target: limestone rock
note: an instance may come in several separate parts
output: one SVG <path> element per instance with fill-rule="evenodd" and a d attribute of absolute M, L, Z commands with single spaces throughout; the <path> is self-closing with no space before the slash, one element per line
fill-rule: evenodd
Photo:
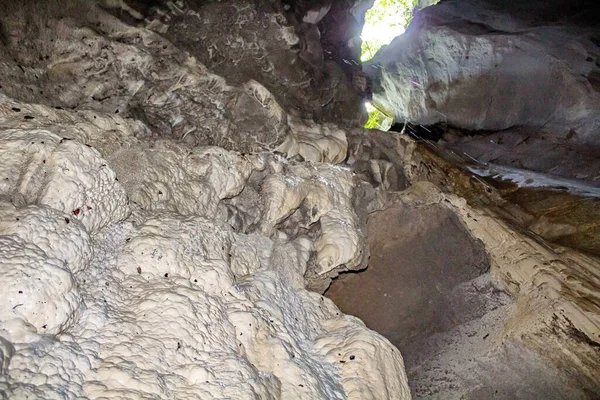
<path fill-rule="evenodd" d="M 267 10 L 234 2 L 207 5 L 202 14 L 177 2 L 168 2 L 168 9 L 138 10 L 135 2 L 101 2 L 121 19 L 89 3 L 33 3 L 0 16 L 2 29 L 0 77 L 0 308 L 0 397 L 64 399 L 88 398 L 277 399 L 317 399 L 410 398 L 402 357 L 396 348 L 357 319 L 343 315 L 333 303 L 320 294 L 338 273 L 363 267 L 366 257 L 360 219 L 354 207 L 354 176 L 348 168 L 339 166 L 347 157 L 347 132 L 334 123 L 318 124 L 294 115 L 289 102 L 264 77 L 288 81 L 308 115 L 317 103 L 323 119 L 331 119 L 340 102 L 357 103 L 357 97 L 343 97 L 351 90 L 338 66 L 320 81 L 333 83 L 324 93 L 332 106 L 297 95 L 306 65 L 294 65 L 278 70 L 289 58 L 266 57 L 262 62 L 279 61 L 273 73 L 245 75 L 238 81 L 214 59 L 206 58 L 212 70 L 199 62 L 207 55 L 199 44 L 197 58 L 182 49 L 195 32 L 188 26 L 185 38 L 174 38 L 173 20 L 215 30 L 218 19 L 204 25 L 203 19 L 223 15 L 238 17 L 229 35 L 216 35 L 219 40 L 233 39 L 223 57 L 238 56 L 239 69 L 257 67 L 248 61 L 276 48 L 261 49 L 255 28 L 254 42 L 235 41 L 251 32 L 244 24 L 264 24 L 283 55 L 294 55 L 297 36 L 280 9 Z M 216 58 L 224 43 L 214 41 L 211 52 Z"/>
<path fill-rule="evenodd" d="M 577 131 L 579 145 L 599 145 L 597 109 L 600 105 L 600 95 L 596 81 L 600 70 L 598 47 L 594 41 L 598 31 L 593 24 L 590 10 L 580 7 L 566 7 L 557 2 L 500 3 L 492 0 L 482 2 L 449 0 L 424 9 L 417 14 L 406 33 L 393 41 L 365 65 L 365 70 L 374 80 L 374 100 L 395 113 L 397 121 L 428 125 L 441 122 L 468 130 L 501 130 L 518 126 L 540 129 L 555 137 L 563 137 L 572 129 Z"/>

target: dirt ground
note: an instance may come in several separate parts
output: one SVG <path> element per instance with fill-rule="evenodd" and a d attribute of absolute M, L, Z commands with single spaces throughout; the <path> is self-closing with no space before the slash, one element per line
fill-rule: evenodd
<path fill-rule="evenodd" d="M 361 272 L 342 275 L 334 281 L 326 293 L 344 312 L 361 318 L 368 327 L 381 333 L 400 349 L 404 358 L 413 397 L 427 399 L 573 399 L 593 399 L 595 395 L 585 391 L 569 380 L 565 373 L 549 366 L 540 356 L 505 338 L 503 332 L 506 322 L 515 309 L 513 298 L 495 287 L 489 273 L 489 261 L 482 243 L 472 238 L 455 215 L 443 206 L 414 207 L 400 203 L 370 215 L 367 225 L 367 234 L 371 255 L 369 267 Z"/>

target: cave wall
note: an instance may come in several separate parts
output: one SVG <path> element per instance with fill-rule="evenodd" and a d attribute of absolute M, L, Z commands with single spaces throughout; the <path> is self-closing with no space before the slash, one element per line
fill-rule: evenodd
<path fill-rule="evenodd" d="M 413 222 L 431 211 L 445 221 L 445 240 L 454 232 L 472 247 L 478 274 L 489 267 L 494 286 L 514 297 L 516 312 L 497 326 L 489 343 L 513 342 L 538 356 L 552 348 L 546 367 L 558 377 L 562 368 L 584 389 L 597 387 L 598 288 L 598 259 L 556 247 L 528 233 L 493 189 L 482 185 L 464 170 L 445 162 L 408 137 L 360 129 L 365 116 L 361 100 L 369 96 L 369 85 L 358 64 L 360 19 L 352 1 L 54 1 L 4 1 L 0 18 L 0 284 L 0 394 L 17 398 L 124 398 L 407 399 L 411 397 L 402 353 L 386 338 L 321 295 L 339 274 L 371 268 L 368 242 L 375 237 L 369 215 L 387 209 L 420 210 Z M 435 255 L 435 272 L 444 271 L 443 253 Z M 476 278 L 474 271 L 466 271 L 465 279 Z M 410 264 L 428 263 L 416 257 Z M 479 383 L 469 382 L 467 392 Z"/>
<path fill-rule="evenodd" d="M 361 227 L 363 215 L 355 208 L 353 172 L 340 164 L 347 158 L 348 126 L 363 120 L 360 90 L 353 85 L 352 70 L 335 63 L 324 49 L 344 51 L 349 36 L 340 27 L 323 33 L 303 18 L 324 4 L 286 4 L 282 2 L 3 1 L 0 19 L 0 273 L 0 398 L 232 398 L 239 399 L 410 398 L 401 354 L 387 339 L 367 328 L 359 319 L 342 314 L 335 304 L 319 294 L 340 271 L 364 268 L 368 255 Z M 331 18 L 344 18 L 346 8 L 335 6 Z"/>
<path fill-rule="evenodd" d="M 134 26 L 144 26 L 151 37 L 142 44 L 143 50 L 126 59 L 104 47 L 136 45 L 140 39 L 126 36 L 109 45 L 103 36 L 117 34 L 114 22 L 105 20 L 78 1 L 25 2 L 21 1 L 4 1 L 3 65 L 1 85 L 6 94 L 21 100 L 41 102 L 50 106 L 118 113 L 144 121 L 156 135 L 184 138 L 191 144 L 210 144 L 232 148 L 231 139 L 241 142 L 239 148 L 246 151 L 278 147 L 289 132 L 288 117 L 344 126 L 358 125 L 367 118 L 362 101 L 366 87 L 366 80 L 358 64 L 359 50 L 349 48 L 360 29 L 349 11 L 338 3 L 333 6 L 312 2 L 288 4 L 267 1 L 227 2 L 196 1 L 168 3 L 162 2 L 133 2 L 131 6 L 108 9 L 113 15 Z M 218 78 L 202 82 L 185 81 L 183 73 L 179 73 L 180 80 L 175 87 L 165 69 L 167 64 L 174 75 L 178 69 L 206 69 L 218 74 Z M 328 12 L 312 23 L 303 21 L 312 11 L 323 9 Z M 177 96 L 164 96 L 164 91 L 178 89 Z M 160 63 L 153 62 L 150 57 L 160 55 Z M 63 59 L 66 53 L 72 54 L 68 64 Z M 75 36 L 68 34 L 73 30 L 79 31 Z M 79 45 L 85 40 L 87 48 Z M 110 84 L 118 79 L 120 84 Z M 171 109 L 179 111 L 174 116 Z"/>
<path fill-rule="evenodd" d="M 333 282 L 326 295 L 334 299 L 344 311 L 363 317 L 368 326 L 384 332 L 403 352 L 412 398 L 500 398 L 596 398 L 600 392 L 597 375 L 600 331 L 600 307 L 598 274 L 600 263 L 598 257 L 547 241 L 528 229 L 529 217 L 526 210 L 504 199 L 500 190 L 475 176 L 442 149 L 425 142 L 415 142 L 405 135 L 372 130 L 359 138 L 352 136 L 351 151 L 356 160 L 370 159 L 372 181 L 379 183 L 376 190 L 381 196 L 370 196 L 372 208 L 367 222 L 367 239 L 371 248 L 370 266 L 365 272 L 343 274 Z M 396 183 L 396 170 L 402 172 L 404 190 L 385 190 Z M 596 224 L 595 217 L 591 216 L 574 224 Z M 416 318 L 408 309 L 418 310 Z M 361 299 L 371 300 L 366 305 Z"/>
<path fill-rule="evenodd" d="M 592 2 L 533 1 L 518 2 L 446 0 L 417 13 L 406 33 L 393 41 L 365 65 L 365 72 L 374 79 L 374 100 L 395 113 L 396 121 L 427 125 L 441 122 L 468 130 L 504 130 L 515 127 L 528 127 L 530 132 L 541 131 L 553 140 L 562 142 L 576 134 L 570 145 L 582 147 L 598 146 L 600 123 L 597 114 L 600 102 L 597 80 L 600 68 L 597 25 L 598 5 Z"/>

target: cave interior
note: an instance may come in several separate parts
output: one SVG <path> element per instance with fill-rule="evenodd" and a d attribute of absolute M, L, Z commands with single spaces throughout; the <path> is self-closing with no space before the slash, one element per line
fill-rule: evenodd
<path fill-rule="evenodd" d="M 0 398 L 113 399 L 600 399 L 600 3 L 589 0 L 297 0 L 0 0 L 0 288 Z M 400 15 L 381 7 L 377 17 L 366 13 L 383 5 L 402 7 Z M 361 35 L 365 24 L 374 20 L 381 30 Z M 383 40 L 384 22 L 395 32 Z"/>

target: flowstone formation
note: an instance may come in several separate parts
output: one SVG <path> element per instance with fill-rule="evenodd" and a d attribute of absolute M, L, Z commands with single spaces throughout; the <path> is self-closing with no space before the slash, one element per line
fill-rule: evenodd
<path fill-rule="evenodd" d="M 0 392 L 3 398 L 73 399 L 77 398 L 278 399 L 410 398 L 402 357 L 391 343 L 356 318 L 342 314 L 332 301 L 319 294 L 339 272 L 364 268 L 368 255 L 361 227 L 363 217 L 355 210 L 354 173 L 341 165 L 347 154 L 346 132 L 331 121 L 345 121 L 335 110 L 353 111 L 353 118 L 361 119 L 359 94 L 342 68 L 332 61 L 306 64 L 295 28 L 317 26 L 285 14 L 284 9 L 234 1 L 208 4 L 202 10 L 178 1 L 149 9 L 114 1 L 108 11 L 84 2 L 42 2 L 15 4 L 2 14 L 0 83 L 0 281 L 3 293 L 0 302 Z M 325 99 L 308 99 L 300 92 L 317 84 L 331 87 L 319 92 Z M 284 90 L 289 97 L 274 95 L 271 88 L 281 80 L 298 91 Z M 307 122 L 317 103 L 321 114 Z M 339 107 L 339 98 L 357 105 Z M 303 109 L 289 113 L 291 102 Z M 270 35 L 258 36 L 258 28 L 266 29 Z M 309 34 L 302 46 L 314 44 Z M 282 59 L 269 57 L 282 50 Z M 218 26 L 228 32 L 210 32 Z M 243 36 L 253 32 L 254 42 Z"/>
<path fill-rule="evenodd" d="M 101 0 L 97 1 L 4 1 L 0 20 L 0 398 L 83 399 L 251 399 L 594 398 L 599 389 L 600 285 L 595 222 L 570 224 L 525 202 L 514 203 L 504 196 L 506 188 L 479 177 L 472 166 L 454 158 L 446 148 L 403 135 L 359 128 L 366 120 L 363 102 L 371 88 L 359 65 L 361 1 L 189 1 Z M 580 204 L 593 209 L 596 200 L 573 205 L 572 213 L 583 214 Z M 595 193 L 593 186 L 582 186 L 579 194 Z"/>
<path fill-rule="evenodd" d="M 394 133 L 370 131 L 350 141 L 355 169 L 376 191 L 365 190 L 360 198 L 368 199 L 369 209 L 365 232 L 371 255 L 368 270 L 357 274 L 344 274 L 334 281 L 326 293 L 343 311 L 360 317 L 371 327 L 389 338 L 402 352 L 413 398 L 458 399 L 597 398 L 600 386 L 597 375 L 600 331 L 599 260 L 597 256 L 580 252 L 543 239 L 526 228 L 531 217 L 526 210 L 504 199 L 501 190 L 470 172 L 468 165 L 458 163 L 441 148 Z M 546 188 L 544 193 L 552 196 L 553 188 Z"/>

